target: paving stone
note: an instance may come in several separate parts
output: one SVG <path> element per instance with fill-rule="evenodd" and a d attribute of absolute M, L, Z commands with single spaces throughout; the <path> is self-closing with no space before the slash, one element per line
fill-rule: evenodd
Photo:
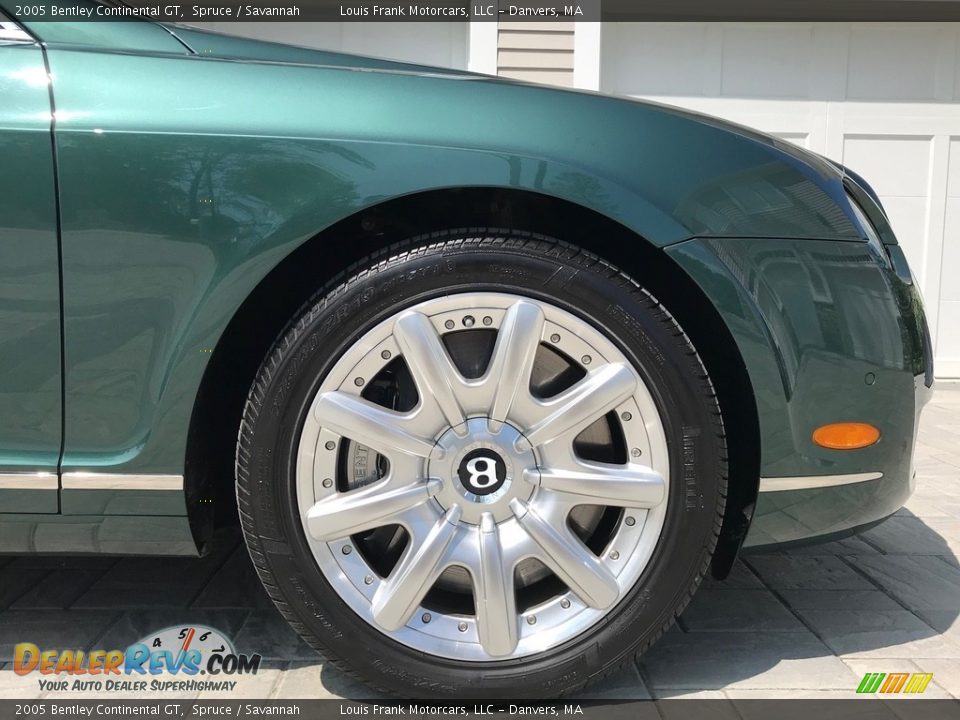
<path fill-rule="evenodd" d="M 940 458 L 931 458 L 931 462 L 936 462 L 938 466 L 922 471 L 918 471 L 918 481 L 915 494 L 926 499 L 956 502 L 960 497 L 960 488 L 957 481 L 960 468 L 956 463 L 960 460 L 950 458 L 944 459 L 942 455 Z"/>
<path fill-rule="evenodd" d="M 950 514 L 945 511 L 941 504 L 937 499 L 927 497 L 916 493 L 909 498 L 904 507 L 899 510 L 895 513 L 895 517 L 906 516 L 918 517 L 926 519 L 937 517 L 949 518 Z"/>
<path fill-rule="evenodd" d="M 886 554 L 915 555 L 943 555 L 952 557 L 954 553 L 941 535 L 923 520 L 916 517 L 896 516 L 888 519 L 876 527 L 864 533 L 863 538 Z"/>
<path fill-rule="evenodd" d="M 725 632 L 807 631 L 802 624 L 769 590 L 709 587 L 698 591 L 680 619 L 681 627 L 690 632 L 714 631 Z"/>
<path fill-rule="evenodd" d="M 374 691 L 332 666 L 325 665 L 318 661 L 313 662 L 291 663 L 274 690 L 274 698 L 317 699 L 339 698 L 355 700 L 382 700 L 393 699 Z"/>
<path fill-rule="evenodd" d="M 702 587 L 708 587 L 712 586 L 732 588 L 753 588 L 758 589 L 763 588 L 763 585 L 755 574 L 744 564 L 742 560 L 738 560 L 733 566 L 728 576 L 722 580 L 717 580 L 708 574 L 702 581 Z"/>
<path fill-rule="evenodd" d="M 960 544 L 960 519 L 956 519 L 951 517 L 932 517 L 923 519 L 931 531 L 939 535 L 950 548 L 953 555 L 956 556 L 957 552 L 957 544 Z"/>
<path fill-rule="evenodd" d="M 39 699 L 43 693 L 39 688 L 36 673 L 24 676 L 18 675 L 12 670 L 12 665 L 7 664 L 0 671 L 0 699 L 17 700 L 26 700 Z"/>
<path fill-rule="evenodd" d="M 50 555 L 29 554 L 11 558 L 11 562 L 2 568 L 2 572 L 13 570 L 18 571 L 26 569 L 63 570 L 105 570 L 119 562 L 118 558 L 113 556 L 81 555 L 74 556 L 64 555 Z"/>
<path fill-rule="evenodd" d="M 960 642 L 960 619 L 956 610 L 941 610 L 919 609 L 914 612 L 925 622 L 938 632 L 951 639 Z"/>
<path fill-rule="evenodd" d="M 87 649 L 117 617 L 118 613 L 114 611 L 69 611 L 39 610 L 7 610 L 0 615 L 0 659 L 7 662 L 12 661 L 14 644 L 25 642 L 32 642 L 42 649 L 58 648 Z"/>
<path fill-rule="evenodd" d="M 932 456 L 948 465 L 953 469 L 960 469 L 960 457 L 956 454 L 948 452 L 944 452 L 941 447 L 940 451 L 936 453 Z M 952 494 L 956 494 L 956 489 L 951 487 L 945 488 Z"/>
<path fill-rule="evenodd" d="M 617 672 L 571 697 L 571 700 L 649 700 L 651 696 L 634 664 L 629 663 Z"/>
<path fill-rule="evenodd" d="M 917 442 L 914 460 L 914 466 L 917 471 L 920 478 L 925 478 L 929 474 L 950 474 L 953 470 L 954 466 L 937 457 L 934 457 L 935 450 L 927 446 L 923 441 L 925 436 L 922 433 Z"/>
<path fill-rule="evenodd" d="M 879 590 L 783 590 L 779 593 L 788 606 L 795 610 L 847 610 L 864 612 L 888 610 L 902 610 L 902 606 L 883 592 Z"/>
<path fill-rule="evenodd" d="M 166 607 L 186 607 L 200 593 L 207 582 L 217 571 L 224 558 L 193 558 L 170 557 L 166 558 L 125 558 L 112 567 L 85 593 L 73 605 L 79 608 L 115 607 L 121 597 L 125 608 Z"/>
<path fill-rule="evenodd" d="M 944 459 L 949 463 L 951 458 L 957 456 L 957 444 L 958 440 L 957 435 L 942 428 L 938 428 L 939 432 L 924 432 L 922 436 L 922 442 L 926 445 L 934 448 L 933 456 Z"/>
<path fill-rule="evenodd" d="M 748 557 L 746 561 L 767 585 L 777 590 L 792 589 L 870 590 L 875 588 L 872 584 L 838 558 L 831 556 L 798 556 L 778 554 L 759 554 Z"/>
<path fill-rule="evenodd" d="M 880 556 L 870 555 L 850 558 L 854 564 L 899 601 L 912 610 L 939 610 L 960 612 L 960 568 L 953 567 L 936 556 Z"/>
<path fill-rule="evenodd" d="M 940 516 L 952 516 L 960 502 L 960 493 L 956 487 L 958 474 L 960 469 L 951 465 L 943 464 L 943 471 L 919 471 L 917 486 L 910 499 L 935 504 L 936 508 L 935 513 Z"/>
<path fill-rule="evenodd" d="M 31 586 L 29 590 L 12 603 L 10 607 L 14 609 L 66 609 L 96 581 L 103 573 L 105 569 L 61 569 L 52 571 L 36 583 Z"/>
<path fill-rule="evenodd" d="M 840 555 L 865 554 L 880 552 L 876 548 L 866 542 L 860 537 L 854 536 L 836 541 L 806 545 L 785 549 L 782 554 L 805 556 Z"/>
<path fill-rule="evenodd" d="M 911 612 L 905 610 L 868 612 L 825 610 L 798 610 L 800 614 L 822 640 L 838 655 L 848 657 L 891 658 L 953 657 L 960 656 L 960 645 L 951 641 L 936 631 Z"/>
<path fill-rule="evenodd" d="M 764 689 L 846 689 L 852 681 L 852 672 L 818 639 L 810 633 L 788 632 L 762 633 L 681 633 L 663 637 L 639 662 L 641 673 L 652 690 L 659 688 L 714 690 L 733 686 Z"/>
<path fill-rule="evenodd" d="M 251 611 L 234 639 L 237 650 L 242 653 L 259 653 L 264 659 L 279 660 L 303 660 L 316 662 L 319 656 L 317 652 L 306 644 L 290 627 L 275 609 L 271 609 Z"/>
<path fill-rule="evenodd" d="M 0 586 L 0 609 L 6 608 L 40 582 L 49 572 L 48 570 L 34 569 L 11 572 L 3 568 L 0 572 L 1 581 Z"/>
<path fill-rule="evenodd" d="M 941 687 L 953 697 L 960 698 L 960 658 L 924 658 L 914 662 L 923 672 L 931 672 L 935 675 L 932 681 Z"/>
<path fill-rule="evenodd" d="M 193 603 L 193 607 L 216 608 L 266 608 L 273 607 L 273 603 L 267 595 L 253 567 L 245 546 L 239 546 L 216 572 Z"/>

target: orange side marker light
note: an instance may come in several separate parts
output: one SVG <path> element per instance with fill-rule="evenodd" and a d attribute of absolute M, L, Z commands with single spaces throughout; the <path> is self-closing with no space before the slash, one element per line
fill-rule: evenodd
<path fill-rule="evenodd" d="M 814 430 L 812 437 L 814 443 L 824 448 L 844 450 L 860 449 L 874 444 L 881 438 L 879 429 L 867 423 L 853 422 L 844 422 L 825 425 Z"/>

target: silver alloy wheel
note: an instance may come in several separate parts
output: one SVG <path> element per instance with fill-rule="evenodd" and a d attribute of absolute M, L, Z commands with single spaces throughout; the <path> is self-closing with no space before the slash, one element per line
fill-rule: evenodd
<path fill-rule="evenodd" d="M 664 427 L 650 392 L 625 356 L 596 328 L 570 313 L 540 300 L 487 292 L 455 294 L 420 303 L 381 322 L 346 351 L 325 378 L 313 400 L 299 442 L 296 471 L 299 512 L 310 548 L 323 575 L 348 606 L 385 635 L 418 651 L 459 660 L 486 661 L 521 657 L 551 649 L 582 634 L 610 611 L 638 581 L 657 544 L 666 513 L 670 469 Z M 400 355 L 416 386 L 418 401 L 413 409 L 397 411 L 363 398 L 364 387 Z M 487 370 L 478 378 L 464 378 L 445 347 L 445 335 L 473 328 L 497 332 Z M 583 377 L 551 397 L 537 397 L 530 391 L 531 375 L 542 346 L 551 348 L 577 364 Z M 577 437 L 595 423 L 614 416 L 621 432 L 627 459 L 615 464 L 583 459 L 574 448 Z M 356 543 L 365 532 L 398 525 L 408 537 L 396 564 L 382 577 Z M 585 505 L 615 508 L 615 522 L 601 548 L 590 549 L 571 527 L 571 513 Z M 519 566 L 533 558 L 559 579 L 554 592 L 526 607 L 518 607 L 516 587 Z M 451 611 L 429 604 L 429 594 L 440 577 L 458 568 L 472 591 L 473 612 Z M 356 487 L 345 486 L 341 447 L 348 444 L 385 457 L 382 476 Z"/>

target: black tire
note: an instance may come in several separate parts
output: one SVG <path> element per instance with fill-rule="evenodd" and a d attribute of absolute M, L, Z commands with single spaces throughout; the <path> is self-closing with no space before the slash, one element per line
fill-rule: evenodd
<path fill-rule="evenodd" d="M 668 311 L 624 273 L 585 251 L 549 238 L 513 231 L 450 231 L 413 239 L 367 259 L 323 288 L 283 332 L 261 367 L 247 401 L 238 440 L 237 489 L 242 527 L 252 560 L 269 595 L 292 627 L 336 666 L 380 690 L 412 698 L 546 698 L 572 692 L 614 670 L 651 646 L 670 626 L 689 601 L 707 569 L 722 525 L 727 479 L 725 435 L 712 383 L 694 347 Z M 671 469 L 667 512 L 659 542 L 637 585 L 601 622 L 567 644 L 528 658 L 484 663 L 458 662 L 417 652 L 380 633 L 351 610 L 322 575 L 311 555 L 298 514 L 294 482 L 296 447 L 304 417 L 321 379 L 340 355 L 366 327 L 415 302 L 459 290 L 508 292 L 547 300 L 592 323 L 616 343 L 634 365 L 654 395 L 667 432 Z"/>

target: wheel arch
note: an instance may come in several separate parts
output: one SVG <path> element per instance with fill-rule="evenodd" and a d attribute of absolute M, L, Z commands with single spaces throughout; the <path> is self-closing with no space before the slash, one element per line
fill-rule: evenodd
<path fill-rule="evenodd" d="M 563 238 L 613 263 L 643 285 L 672 312 L 695 344 L 714 382 L 727 431 L 730 477 L 724 526 L 714 557 L 713 574 L 722 578 L 728 572 L 748 528 L 759 481 L 759 425 L 752 387 L 736 342 L 708 297 L 665 252 L 627 227 L 594 210 L 570 201 L 530 191 L 506 188 L 474 187 L 426 191 L 389 200 L 358 212 L 330 226 L 294 250 L 260 281 L 234 314 L 214 348 L 198 389 L 189 425 L 185 463 L 185 491 L 194 535 L 199 545 L 207 541 L 215 525 L 232 521 L 236 514 L 233 469 L 237 431 L 247 394 L 263 358 L 288 322 L 322 285 L 350 272 L 356 263 L 374 253 L 388 255 L 392 244 L 409 237 L 455 227 L 522 230 Z"/>

